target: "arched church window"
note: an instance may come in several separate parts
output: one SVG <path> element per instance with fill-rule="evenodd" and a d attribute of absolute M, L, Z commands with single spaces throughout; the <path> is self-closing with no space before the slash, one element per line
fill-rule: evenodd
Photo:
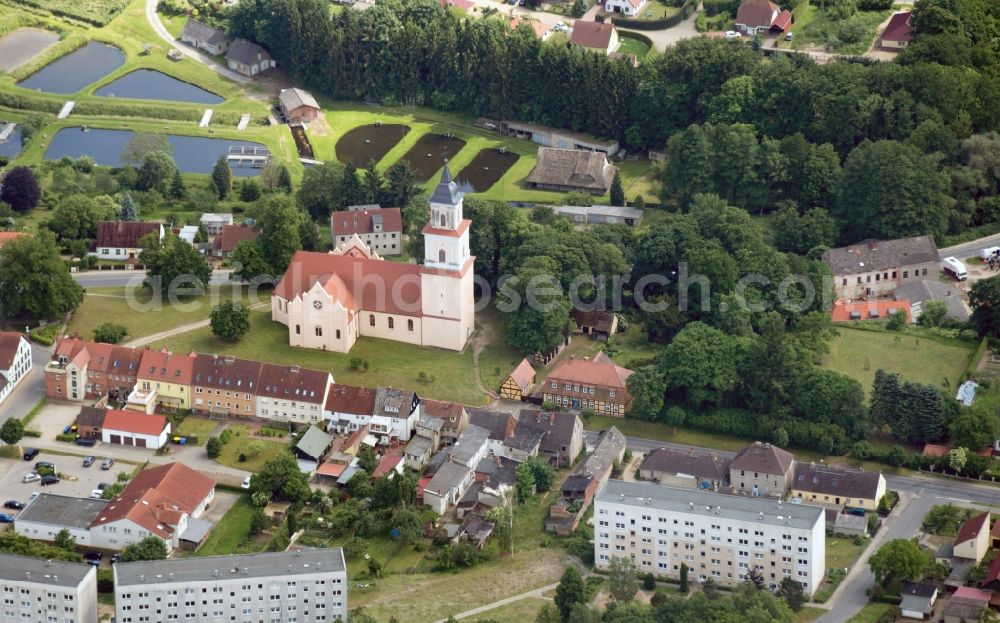
<path fill-rule="evenodd" d="M 439 252 L 438 257 L 438 261 L 443 264 L 446 260 L 446 253 L 444 249 L 440 249 Z"/>
<path fill-rule="evenodd" d="M 336 331 L 336 339 L 338 339 L 338 341 L 341 337 L 341 332 L 338 328 Z"/>
<path fill-rule="evenodd" d="M 376 323 L 375 320 L 375 316 L 372 314 L 370 314 L 369 319 L 369 323 L 371 327 L 374 327 Z"/>
<path fill-rule="evenodd" d="M 441 213 L 440 218 L 440 225 L 442 228 L 446 227 L 446 217 L 445 213 Z"/>
<path fill-rule="evenodd" d="M 407 321 L 407 325 L 408 331 L 412 332 L 414 328 L 414 324 L 412 319 L 408 319 Z"/>

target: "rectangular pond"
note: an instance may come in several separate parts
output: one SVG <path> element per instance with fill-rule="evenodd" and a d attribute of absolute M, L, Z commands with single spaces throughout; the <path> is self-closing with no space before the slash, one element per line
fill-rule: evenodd
<path fill-rule="evenodd" d="M 158 71 L 149 69 L 139 69 L 126 74 L 110 83 L 97 89 L 94 93 L 98 96 L 171 101 L 207 104 L 217 104 L 223 102 L 224 98 L 194 85 L 177 79 Z"/>
<path fill-rule="evenodd" d="M 503 149 L 482 149 L 471 162 L 458 174 L 457 179 L 465 192 L 485 192 L 498 182 L 503 175 L 516 163 L 520 156 L 516 154 Z"/>
<path fill-rule="evenodd" d="M 7 137 L 6 140 L 0 141 L 0 157 L 12 159 L 18 155 L 22 149 L 21 136 L 21 129 L 18 124 Z M 8 123 L 0 119 L 0 134 L 2 134 L 4 129 Z"/>
<path fill-rule="evenodd" d="M 23 88 L 61 94 L 75 93 L 123 65 L 125 61 L 125 54 L 116 47 L 101 42 L 91 41 L 82 47 L 50 63 L 17 84 Z"/>
<path fill-rule="evenodd" d="M 453 157 L 465 146 L 465 141 L 454 137 L 438 134 L 425 134 L 417 142 L 401 159 L 408 161 L 417 174 L 418 181 L 424 182 L 431 178 L 437 171 L 443 167 L 445 161 Z"/>
<path fill-rule="evenodd" d="M 63 128 L 56 134 L 44 155 L 45 160 L 57 160 L 67 156 L 73 158 L 88 156 L 98 165 L 109 166 L 121 166 L 121 152 L 133 136 L 133 132 L 126 130 L 92 129 L 85 130 L 79 127 Z M 172 155 L 179 169 L 186 173 L 210 173 L 219 156 L 228 154 L 230 147 L 247 148 L 266 148 L 262 144 L 253 142 L 218 138 L 166 135 L 173 151 Z M 260 173 L 260 168 L 230 165 L 234 176 L 250 177 Z"/>
<path fill-rule="evenodd" d="M 408 126 L 400 124 L 379 124 L 363 125 L 353 129 L 344 134 L 337 142 L 335 148 L 337 159 L 344 164 L 350 163 L 359 168 L 365 167 L 371 162 L 379 162 L 391 148 L 397 144 L 410 130 Z"/>
<path fill-rule="evenodd" d="M 51 31 L 35 28 L 19 28 L 0 38 L 0 70 L 9 71 L 19 67 L 34 58 L 42 52 L 59 41 L 59 35 Z"/>

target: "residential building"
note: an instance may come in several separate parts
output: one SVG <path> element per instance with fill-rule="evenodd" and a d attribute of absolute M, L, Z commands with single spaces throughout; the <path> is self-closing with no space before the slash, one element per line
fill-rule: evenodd
<path fill-rule="evenodd" d="M 195 359 L 192 383 L 192 409 L 196 412 L 224 415 L 232 417 L 254 417 L 257 413 L 258 382 L 261 376 L 262 363 L 225 356 L 198 354 Z"/>
<path fill-rule="evenodd" d="M 198 243 L 195 242 L 199 231 L 199 226 L 187 225 L 180 228 L 174 228 L 174 232 L 177 236 L 179 238 L 190 245 L 198 248 Z"/>
<path fill-rule="evenodd" d="M 610 13 L 619 13 L 628 17 L 634 17 L 638 16 L 646 5 L 647 0 L 606 0 L 604 7 L 605 12 Z"/>
<path fill-rule="evenodd" d="M 792 25 L 792 15 L 788 10 L 783 10 L 776 4 L 767 0 L 745 0 L 738 6 L 735 24 L 736 31 L 748 36 L 761 35 L 786 31 Z"/>
<path fill-rule="evenodd" d="M 503 447 L 505 442 L 515 435 L 517 421 L 510 412 L 502 411 L 496 411 L 488 409 L 470 409 L 469 414 L 469 424 L 488 431 L 488 452 L 497 456 L 506 456 Z"/>
<path fill-rule="evenodd" d="M 83 406 L 76 419 L 77 429 L 77 433 L 80 437 L 90 439 L 101 439 L 105 415 L 109 410 L 102 407 L 95 407 Z"/>
<path fill-rule="evenodd" d="M 448 461 L 462 465 L 471 469 L 476 467 L 482 459 L 487 456 L 489 431 L 473 424 L 470 424 L 456 442 L 445 450 Z"/>
<path fill-rule="evenodd" d="M 554 532 L 560 536 L 565 536 L 575 531 L 581 519 L 585 515 L 594 496 L 607 482 L 611 476 L 615 464 L 622 461 L 626 448 L 626 439 L 616 427 L 612 427 L 603 432 L 593 450 L 564 482 L 560 489 L 560 496 L 550 508 L 549 515 L 545 522 L 546 530 Z"/>
<path fill-rule="evenodd" d="M 428 438 L 418 434 L 412 438 L 407 444 L 404 450 L 404 458 L 406 466 L 415 470 L 420 470 L 424 468 L 434 452 L 433 441 Z"/>
<path fill-rule="evenodd" d="M 111 384 L 109 370 L 112 364 L 113 352 L 116 347 L 109 344 L 85 341 L 81 344 L 89 353 L 90 360 L 87 367 L 85 395 L 87 399 L 99 399 L 109 394 Z"/>
<path fill-rule="evenodd" d="M 627 388 L 627 379 L 633 372 L 617 365 L 602 351 L 590 359 L 569 358 L 556 365 L 549 374 L 544 384 L 543 394 L 544 400 L 572 410 L 593 409 L 597 414 L 623 417 L 630 407 L 632 400 Z"/>
<path fill-rule="evenodd" d="M 216 622 L 221 620 L 294 622 L 301 623 L 325 623 L 348 620 L 348 581 L 344 557 L 341 548 L 307 549 L 292 551 L 196 558 L 178 558 L 155 561 L 120 563 L 114 566 L 115 596 L 115 619 L 117 623 L 138 623 L 148 620 L 150 608 L 163 611 L 156 620 L 170 621 L 181 620 L 202 623 Z"/>
<path fill-rule="evenodd" d="M 610 20 L 604 22 L 588 21 L 578 19 L 573 24 L 569 42 L 571 46 L 583 49 L 597 51 L 607 55 L 617 50 L 620 44 L 617 29 Z M 613 2 L 616 0 L 608 0 Z"/>
<path fill-rule="evenodd" d="M 430 197 L 430 219 L 423 231 L 425 254 L 422 264 L 407 264 L 382 260 L 365 245 L 338 253 L 297 252 L 272 295 L 272 320 L 288 326 L 290 345 L 347 353 L 359 336 L 368 336 L 451 350 L 463 350 L 474 327 L 473 259 L 469 250 L 469 229 L 472 221 L 463 218 L 463 195 L 446 165 L 441 180 Z"/>
<path fill-rule="evenodd" d="M 692 581 L 704 581 L 711 577 L 718 584 L 731 587 L 745 581 L 749 570 L 755 567 L 771 590 L 775 590 L 785 577 L 790 577 L 801 584 L 806 597 L 811 597 L 822 583 L 825 566 L 825 526 L 824 509 L 807 505 L 777 504 L 773 501 L 637 482 L 611 480 L 595 497 L 595 564 L 598 569 L 607 571 L 613 557 L 632 558 L 639 572 L 678 579 L 682 562 L 689 567 Z"/>
<path fill-rule="evenodd" d="M 453 444 L 462 434 L 470 422 L 470 416 L 468 411 L 464 406 L 452 403 L 427 399 L 421 401 L 423 415 L 443 420 L 440 432 L 440 444 L 446 446 Z"/>
<path fill-rule="evenodd" d="M 180 38 L 182 42 L 204 51 L 211 55 L 222 55 L 228 50 L 229 44 L 228 38 L 223 32 L 210 27 L 193 18 L 189 18 L 182 31 Z"/>
<path fill-rule="evenodd" d="M 685 450 L 662 447 L 647 453 L 639 467 L 640 477 L 660 484 L 678 487 L 696 488 L 715 491 L 725 488 L 729 484 L 730 470 L 730 461 L 720 458 L 714 453 L 697 450 L 693 448 Z"/>
<path fill-rule="evenodd" d="M 644 214 L 644 209 L 625 206 L 594 205 L 590 206 L 578 206 L 562 205 L 551 207 L 555 214 L 565 216 L 577 224 L 624 224 L 634 228 L 641 224 Z"/>
<path fill-rule="evenodd" d="M 321 429 L 316 426 L 309 426 L 294 448 L 295 455 L 302 461 L 304 460 L 317 464 L 322 460 L 331 447 L 332 441 L 332 437 Z"/>
<path fill-rule="evenodd" d="M 199 223 L 206 228 L 207 236 L 215 236 L 221 234 L 224 227 L 233 225 L 233 215 L 230 213 L 203 213 L 199 219 Z"/>
<path fill-rule="evenodd" d="M 375 409 L 376 389 L 339 384 L 333 384 L 328 392 L 323 414 L 324 418 L 328 423 L 328 429 L 340 433 L 355 431 L 367 426 L 370 422 Z"/>
<path fill-rule="evenodd" d="M 961 526 L 953 542 L 953 557 L 973 561 L 973 564 L 978 564 L 985 555 L 990 545 L 990 523 L 989 512 L 984 512 L 965 521 Z"/>
<path fill-rule="evenodd" d="M 499 389 L 499 394 L 501 398 L 512 400 L 521 400 L 525 395 L 530 395 L 531 389 L 535 382 L 535 371 L 526 357 L 515 368 L 503 381 Z"/>
<path fill-rule="evenodd" d="M 899 286 L 915 281 L 925 280 L 928 276 L 933 280 L 938 274 L 939 254 L 932 235 L 885 241 L 867 240 L 853 245 L 826 250 L 822 257 L 834 276 L 836 296 L 846 298 L 857 298 L 866 296 L 887 294 Z"/>
<path fill-rule="evenodd" d="M 265 49 L 258 44 L 239 38 L 232 42 L 225 57 L 229 69 L 248 77 L 252 77 L 260 73 L 276 67 L 276 62 Z"/>
<path fill-rule="evenodd" d="M 887 298 L 883 299 L 872 297 L 866 300 L 859 300 L 839 299 L 835 302 L 831 311 L 831 321 L 836 322 L 853 322 L 863 320 L 881 319 L 885 320 L 898 313 L 903 313 L 907 323 L 915 322 L 908 300 Z"/>
<path fill-rule="evenodd" d="M 571 316 L 576 326 L 576 331 L 597 340 L 606 341 L 617 332 L 618 322 L 618 315 L 612 311 L 596 310 L 583 310 L 575 308 L 571 310 Z"/>
<path fill-rule="evenodd" d="M 86 390 L 88 371 L 91 359 L 89 351 L 85 342 L 77 338 L 64 338 L 57 342 L 52 358 L 46 366 L 44 371 L 46 394 L 48 399 L 82 402 L 87 396 Z"/>
<path fill-rule="evenodd" d="M 70 533 L 79 546 L 90 546 L 92 542 L 90 526 L 104 511 L 108 504 L 106 500 L 73 497 L 47 493 L 41 493 L 34 499 L 29 501 L 26 507 L 15 516 L 14 529 L 17 534 L 33 539 L 53 542 L 58 533 L 64 529 Z"/>
<path fill-rule="evenodd" d="M 250 225 L 243 224 L 239 225 L 224 225 L 219 233 L 212 238 L 212 253 L 217 258 L 230 258 L 238 245 L 243 242 L 256 240 L 260 234 L 259 228 Z"/>
<path fill-rule="evenodd" d="M 371 475 L 372 480 L 387 476 L 391 479 L 397 475 L 402 475 L 404 472 L 405 465 L 403 456 L 396 454 L 387 454 L 382 456 L 377 466 Z"/>
<path fill-rule="evenodd" d="M 523 462 L 539 455 L 542 441 L 545 435 L 542 431 L 528 426 L 516 426 L 513 435 L 503 440 L 500 452 L 494 452 L 494 455 L 508 458 L 519 462 Z"/>
<path fill-rule="evenodd" d="M 387 387 L 380 387 L 376 390 L 373 414 L 369 426 L 369 430 L 380 442 L 387 445 L 396 442 L 406 443 L 412 435 L 421 414 L 421 403 L 415 392 Z"/>
<path fill-rule="evenodd" d="M 474 479 L 474 472 L 472 468 L 464 464 L 450 461 L 445 461 L 425 486 L 423 492 L 423 503 L 430 507 L 439 515 L 443 515 L 456 505 L 472 484 Z"/>
<path fill-rule="evenodd" d="M 97 569 L 91 565 L 50 560 L 0 553 L 0 585 L 2 589 L 3 605 L 0 611 L 0 623 L 98 623 L 97 594 Z"/>
<path fill-rule="evenodd" d="M 111 396 L 115 398 L 123 398 L 129 394 L 135 386 L 138 380 L 138 375 L 144 350 L 113 345 L 110 356 L 110 363 L 107 368 L 103 388 Z M 94 386 L 100 394 L 100 378 L 95 378 Z"/>
<path fill-rule="evenodd" d="M 100 221 L 98 225 L 96 237 L 92 247 L 91 254 L 101 259 L 130 261 L 135 262 L 142 250 L 140 242 L 147 235 L 155 233 L 161 243 L 165 235 L 165 231 L 161 223 L 149 222 Z"/>
<path fill-rule="evenodd" d="M 136 378 L 136 389 L 149 394 L 151 402 L 170 410 L 193 408 L 191 392 L 193 372 L 197 357 L 194 352 L 187 355 L 175 354 L 165 348 L 158 350 L 147 349 L 143 350 Z"/>
<path fill-rule="evenodd" d="M 970 310 L 960 291 L 953 282 L 943 282 L 930 279 L 921 279 L 902 284 L 895 288 L 891 296 L 898 302 L 908 301 L 914 323 L 918 320 L 928 301 L 941 301 L 945 303 L 947 317 L 963 321 L 968 321 L 970 314 Z"/>
<path fill-rule="evenodd" d="M 539 449 L 539 454 L 547 458 L 557 469 L 570 466 L 574 463 L 584 449 L 584 436 L 583 423 L 578 414 L 569 412 L 549 412 L 523 410 L 519 413 L 517 423 L 518 427 L 524 426 L 540 431 L 543 435 Z"/>
<path fill-rule="evenodd" d="M 953 593 L 944 608 L 942 619 L 945 623 L 964 623 L 982 620 L 984 611 L 989 607 L 993 592 L 965 586 L 961 586 Z"/>
<path fill-rule="evenodd" d="M 401 255 L 403 233 L 401 212 L 400 208 L 383 208 L 376 207 L 353 211 L 334 211 L 331 216 L 331 233 L 334 246 L 339 247 L 350 242 L 355 235 L 377 256 Z"/>
<path fill-rule="evenodd" d="M 150 415 L 133 411 L 107 410 L 104 416 L 101 431 L 101 440 L 105 443 L 153 449 L 159 449 L 168 443 L 171 426 L 166 417 L 161 415 Z"/>
<path fill-rule="evenodd" d="M 794 457 L 786 451 L 767 443 L 755 442 L 738 452 L 730 464 L 730 481 L 735 493 L 756 496 L 783 497 L 792 484 Z"/>
<path fill-rule="evenodd" d="M 799 499 L 806 503 L 835 508 L 860 508 L 870 511 L 877 511 L 879 501 L 886 493 L 886 482 L 884 476 L 879 472 L 832 467 L 824 465 L 796 462 L 794 466 L 794 474 L 791 486 L 791 497 Z"/>
<path fill-rule="evenodd" d="M 509 25 L 512 31 L 524 24 L 533 31 L 536 37 L 542 41 L 546 41 L 552 34 L 553 28 L 539 20 L 533 19 L 510 18 Z"/>
<path fill-rule="evenodd" d="M 579 191 L 599 195 L 607 193 L 618 168 L 608 162 L 606 155 L 602 152 L 543 147 L 538 150 L 536 165 L 525 181 L 532 187 L 563 192 Z"/>
<path fill-rule="evenodd" d="M 431 442 L 432 451 L 435 452 L 439 449 L 441 441 L 441 431 L 444 425 L 444 419 L 430 416 L 426 412 L 426 400 L 423 404 L 424 412 L 418 421 L 415 430 L 416 436 L 422 437 Z"/>
<path fill-rule="evenodd" d="M 284 89 L 279 92 L 278 99 L 279 107 L 289 123 L 309 123 L 319 117 L 322 112 L 320 105 L 308 91 L 293 87 Z"/>
<path fill-rule="evenodd" d="M 921 620 L 929 618 L 933 612 L 934 606 L 938 596 L 938 591 L 936 585 L 928 583 L 904 582 L 901 592 L 900 612 L 902 617 Z"/>
<path fill-rule="evenodd" d="M 620 146 L 618 141 L 611 139 L 599 139 L 591 135 L 580 132 L 545 126 L 514 121 L 500 121 L 498 130 L 502 134 L 508 134 L 521 139 L 530 140 L 544 147 L 550 147 L 567 150 L 598 151 L 610 156 L 618 153 Z"/>
<path fill-rule="evenodd" d="M 1000 589 L 1000 557 L 995 557 L 990 564 L 986 575 L 980 584 L 980 587 L 984 589 L 996 592 Z"/>
<path fill-rule="evenodd" d="M 31 347 L 27 339 L 19 333 L 7 332 L 0 332 L 0 404 L 5 400 L 32 368 Z"/>
<path fill-rule="evenodd" d="M 879 38 L 879 46 L 885 49 L 898 50 L 905 48 L 912 39 L 911 20 L 912 11 L 901 11 L 893 14 Z"/>
<path fill-rule="evenodd" d="M 327 401 L 327 395 L 333 385 L 333 377 L 329 372 L 313 370 L 299 367 L 265 363 L 260 366 L 259 380 L 256 385 L 256 413 L 258 417 L 297 424 L 316 424 L 324 419 L 324 407 Z"/>
<path fill-rule="evenodd" d="M 188 549 L 195 549 L 209 532 L 212 524 L 200 518 L 214 499 L 215 489 L 214 481 L 182 463 L 175 462 L 143 470 L 130 481 L 118 496 L 110 501 L 90 524 L 91 546 L 104 549 L 119 550 L 148 536 L 153 535 L 160 537 L 171 551 L 188 543 Z"/>
<path fill-rule="evenodd" d="M 135 387 L 142 350 L 85 341 L 75 337 L 58 339 L 52 359 L 46 366 L 44 372 L 47 399 L 79 401 L 86 399 L 100 399 L 107 395 L 122 399 Z"/>

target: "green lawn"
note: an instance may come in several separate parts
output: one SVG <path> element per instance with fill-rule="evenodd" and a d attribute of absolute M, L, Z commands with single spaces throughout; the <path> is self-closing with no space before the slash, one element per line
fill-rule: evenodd
<path fill-rule="evenodd" d="M 620 34 L 620 46 L 617 51 L 622 54 L 635 54 L 638 60 L 643 60 L 649 52 L 650 46 L 645 42 L 627 33 L 624 32 Z"/>
<path fill-rule="evenodd" d="M 634 18 L 640 20 L 658 20 L 667 18 L 672 16 L 679 12 L 679 7 L 669 6 L 658 0 L 654 0 L 643 9 L 642 13 Z"/>
<path fill-rule="evenodd" d="M 849 623 L 875 623 L 880 620 L 883 615 L 897 606 L 889 604 L 872 602 L 866 605 L 859 613 L 849 620 Z"/>
<path fill-rule="evenodd" d="M 178 428 L 172 434 L 186 436 L 194 436 L 198 438 L 198 445 L 204 445 L 214 429 L 219 425 L 219 421 L 191 415 L 188 415 Z"/>
<path fill-rule="evenodd" d="M 796 613 L 793 619 L 794 623 L 809 623 L 817 619 L 828 611 L 810 606 L 806 606 Z"/>
<path fill-rule="evenodd" d="M 250 435 L 250 427 L 244 424 L 232 424 L 227 428 L 233 432 L 230 441 L 224 445 L 221 454 L 216 460 L 221 464 L 238 469 L 254 472 L 259 471 L 268 461 L 289 448 L 288 444 L 273 441 L 263 438 Z M 247 457 L 246 461 L 240 463 L 239 458 L 241 452 L 245 454 L 247 445 L 255 441 L 259 441 L 264 445 L 261 453 L 254 457 Z"/>
<path fill-rule="evenodd" d="M 871 386 L 876 370 L 880 368 L 901 374 L 904 379 L 953 388 L 957 387 L 974 351 L 974 345 L 953 341 L 947 343 L 913 335 L 838 327 L 839 335 L 832 340 L 829 353 L 823 356 L 822 365 L 842 373 L 859 381 L 867 393 Z"/>
<path fill-rule="evenodd" d="M 663 346 L 648 341 L 642 327 L 636 324 L 628 327 L 624 332 L 620 332 L 611 338 L 607 348 L 618 365 L 628 368 L 633 369 L 647 364 L 662 352 Z"/>
<path fill-rule="evenodd" d="M 472 348 L 468 347 L 461 353 L 365 337 L 359 338 L 350 353 L 334 353 L 288 346 L 288 327 L 270 320 L 270 310 L 258 310 L 251 313 L 251 329 L 245 338 L 234 344 L 214 338 L 206 327 L 158 342 L 155 347 L 167 346 L 176 352 L 200 352 L 230 355 L 243 358 L 330 371 L 337 382 L 365 386 L 386 385 L 411 388 L 423 397 L 480 405 L 485 404 L 486 396 L 477 390 Z M 349 363 L 354 356 L 369 361 L 369 369 L 350 370 Z M 433 382 L 421 384 L 417 374 L 422 371 L 434 378 Z"/>
<path fill-rule="evenodd" d="M 550 600 L 533 597 L 529 597 L 485 612 L 479 615 L 465 619 L 477 623 L 484 622 L 507 623 L 522 623 L 535 621 L 539 612 Z"/>
<path fill-rule="evenodd" d="M 865 545 L 856 545 L 852 539 L 828 536 L 826 539 L 826 569 L 851 568 L 858 559 Z"/>
<path fill-rule="evenodd" d="M 129 331 L 127 341 L 207 319 L 210 315 L 212 306 L 227 300 L 233 300 L 248 304 L 247 288 L 238 286 L 214 286 L 204 295 L 179 299 L 175 305 L 168 301 L 154 300 L 150 292 L 141 287 L 89 288 L 83 302 L 73 315 L 67 329 L 68 334 L 76 333 L 90 340 L 95 326 L 110 321 L 124 325 Z M 267 301 L 267 295 L 259 295 L 254 302 Z M 135 277 L 140 280 L 144 273 L 136 271 Z"/>
<path fill-rule="evenodd" d="M 250 538 L 250 527 L 253 509 L 249 496 L 243 494 L 215 526 L 205 542 L 194 555 L 199 556 L 215 556 L 232 554 L 240 550 L 240 546 Z"/>

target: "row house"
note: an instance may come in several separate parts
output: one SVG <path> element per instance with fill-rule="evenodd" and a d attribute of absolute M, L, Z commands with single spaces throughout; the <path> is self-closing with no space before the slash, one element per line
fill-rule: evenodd
<path fill-rule="evenodd" d="M 135 389 L 129 399 L 130 403 L 137 402 L 156 405 L 169 410 L 188 409 L 192 408 L 191 395 L 191 385 L 194 366 L 197 355 L 193 352 L 187 355 L 176 354 L 164 348 L 160 350 L 144 350 L 140 361 Z"/>
<path fill-rule="evenodd" d="M 367 427 L 370 433 L 375 436 L 380 444 L 405 443 L 413 436 L 417 423 L 420 419 L 422 403 L 415 392 L 387 387 L 381 387 L 374 389 L 335 384 L 330 388 L 324 403 L 323 418 L 328 421 L 328 429 L 338 433 L 352 432 Z"/>
<path fill-rule="evenodd" d="M 193 397 L 193 409 L 198 412 L 237 417 L 252 417 L 256 416 L 258 382 L 260 378 L 263 363 L 225 356 L 198 354 L 194 367 L 194 378 L 192 383 Z"/>
<path fill-rule="evenodd" d="M 286 366 L 264 363 L 261 368 L 257 389 L 257 399 L 256 412 L 259 417 L 301 424 L 315 424 L 323 419 L 327 396 L 333 383 L 333 377 L 329 372 L 304 369 L 298 366 Z"/>

